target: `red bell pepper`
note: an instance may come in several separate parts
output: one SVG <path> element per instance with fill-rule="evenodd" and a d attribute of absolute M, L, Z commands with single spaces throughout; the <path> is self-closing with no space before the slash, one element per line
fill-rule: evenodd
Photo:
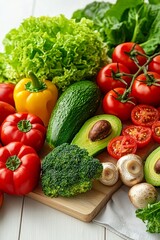
<path fill-rule="evenodd" d="M 6 102 L 0 101 L 0 126 L 2 123 L 8 115 L 15 113 L 16 113 L 16 111 L 14 107 L 8 103 Z"/>
<path fill-rule="evenodd" d="M 18 141 L 22 142 L 24 144 L 32 147 L 38 152 L 43 147 L 45 140 L 46 132 L 46 128 L 43 123 L 43 122 L 39 117 L 32 114 L 26 113 L 16 113 L 9 115 L 4 121 L 1 126 L 0 136 L 2 144 L 6 145 L 11 142 Z"/>
<path fill-rule="evenodd" d="M 0 190 L 6 193 L 16 195 L 25 195 L 32 191 L 37 185 L 40 177 L 41 163 L 39 156 L 33 148 L 29 146 L 27 146 L 20 142 L 13 142 L 1 148 L 0 149 Z"/>
<path fill-rule="evenodd" d="M 9 83 L 0 83 L 0 101 L 3 101 L 13 106 L 14 107 L 15 107 L 15 103 L 14 101 L 13 94 L 15 86 L 15 84 Z"/>

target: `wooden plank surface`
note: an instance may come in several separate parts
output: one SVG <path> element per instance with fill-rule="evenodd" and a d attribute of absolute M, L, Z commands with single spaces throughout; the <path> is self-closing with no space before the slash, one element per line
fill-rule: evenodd
<path fill-rule="evenodd" d="M 118 181 L 114 186 L 110 187 L 104 185 L 98 181 L 95 181 L 92 190 L 82 194 L 80 194 L 74 197 L 66 198 L 61 197 L 53 198 L 45 196 L 40 185 L 32 192 L 28 194 L 29 197 L 34 199 L 46 205 L 56 209 L 67 214 L 80 220 L 85 222 L 89 222 L 93 220 L 93 219 L 105 205 L 111 197 L 113 193 L 117 191 L 120 187 L 122 185 L 121 181 Z M 141 156 L 143 160 L 147 157 L 150 152 L 158 146 L 152 142 L 147 146 L 147 147 L 140 150 L 138 150 L 137 154 Z M 110 161 L 115 163 L 114 159 L 108 155 L 106 151 L 105 151 L 97 156 L 101 162 Z M 44 149 L 44 154 L 50 150 L 48 149 Z"/>

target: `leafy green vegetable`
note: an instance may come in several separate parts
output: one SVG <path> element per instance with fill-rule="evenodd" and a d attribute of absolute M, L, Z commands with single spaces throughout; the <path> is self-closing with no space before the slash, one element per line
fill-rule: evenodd
<path fill-rule="evenodd" d="M 144 48 L 146 54 L 151 55 L 159 49 L 160 45 L 160 4 L 153 4 L 147 3 L 143 0 L 132 0 L 128 1 L 124 0 L 117 0 L 116 4 L 110 4 L 107 2 L 101 2 L 97 3 L 96 1 L 92 3 L 87 5 L 84 9 L 78 10 L 74 12 L 72 17 L 78 21 L 84 17 L 93 20 L 94 24 L 94 29 L 98 30 L 102 37 L 104 42 L 106 42 L 109 48 L 110 57 L 114 47 L 120 43 L 130 41 L 138 43 Z"/>
<path fill-rule="evenodd" d="M 160 233 L 160 200 L 159 202 L 151 204 L 147 204 L 149 205 L 145 208 L 139 209 L 136 210 L 136 217 L 140 218 L 142 221 L 146 223 L 147 231 L 151 233 Z"/>
<path fill-rule="evenodd" d="M 91 79 L 97 72 L 107 61 L 107 52 L 106 47 L 101 38 L 99 33 L 93 30 L 93 22 L 87 19 L 83 19 L 78 23 L 72 19 L 68 19 L 63 15 L 52 17 L 45 16 L 39 17 L 32 17 L 25 19 L 17 29 L 12 29 L 5 37 L 3 42 L 4 46 L 5 61 L 1 69 L 6 70 L 0 72 L 3 73 L 3 77 L 8 79 L 9 82 L 13 81 L 18 82 L 21 77 L 26 77 L 29 71 L 33 71 L 40 80 L 47 79 L 52 80 L 57 86 L 63 90 L 72 83 L 80 80 Z M 0 56 L 1 60 L 4 56 Z"/>

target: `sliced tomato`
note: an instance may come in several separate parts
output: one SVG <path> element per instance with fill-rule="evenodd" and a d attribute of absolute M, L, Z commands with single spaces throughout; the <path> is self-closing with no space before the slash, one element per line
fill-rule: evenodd
<path fill-rule="evenodd" d="M 137 143 L 137 148 L 141 148 L 147 145 L 151 140 L 152 136 L 152 132 L 150 128 L 148 127 L 132 125 L 129 125 L 125 127 L 122 131 L 122 135 L 126 136 L 130 136 L 130 137 L 134 138 Z"/>
<path fill-rule="evenodd" d="M 107 148 L 108 152 L 113 158 L 118 159 L 123 156 L 127 154 L 136 153 L 137 149 L 137 144 L 134 138 L 133 138 L 129 136 L 118 136 L 114 138 L 109 142 L 109 143 Z"/>
<path fill-rule="evenodd" d="M 159 117 L 159 113 L 157 109 L 155 107 L 148 105 L 138 104 L 140 105 L 137 105 L 132 109 L 131 114 L 131 119 L 133 123 L 133 124 L 141 126 L 150 127 L 151 127 L 154 122 L 158 121 Z"/>
<path fill-rule="evenodd" d="M 152 136 L 154 141 L 158 143 L 160 143 L 160 121 L 155 121 L 157 122 L 153 123 L 151 130 L 152 130 Z"/>

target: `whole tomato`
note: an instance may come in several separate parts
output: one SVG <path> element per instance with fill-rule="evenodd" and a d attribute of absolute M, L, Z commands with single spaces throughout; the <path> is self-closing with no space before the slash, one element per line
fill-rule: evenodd
<path fill-rule="evenodd" d="M 131 42 L 124 42 L 126 43 L 122 43 L 116 46 L 112 54 L 112 61 L 114 62 L 118 62 L 123 64 L 129 69 L 131 73 L 136 73 L 138 69 L 138 67 L 135 61 L 137 62 L 139 66 L 141 66 L 145 64 L 147 60 L 147 57 L 145 56 L 145 52 L 141 46 L 135 43 Z"/>
<path fill-rule="evenodd" d="M 2 191 L 0 191 L 0 209 L 2 207 L 4 199 L 4 195 Z"/>
<path fill-rule="evenodd" d="M 3 101 L 13 106 L 14 108 L 15 106 L 14 100 L 13 96 L 13 93 L 15 85 L 11 83 L 0 83 L 0 101 Z"/>
<path fill-rule="evenodd" d="M 125 87 L 129 86 L 130 83 L 132 78 L 131 78 L 129 69 L 124 65 L 120 63 L 110 63 L 103 67 L 102 68 L 98 73 L 96 78 L 96 82 L 100 89 L 103 93 L 106 93 L 111 90 L 115 88 L 121 87 Z"/>
<path fill-rule="evenodd" d="M 131 91 L 133 96 L 136 98 L 138 103 L 141 104 L 145 104 L 154 106 L 158 106 L 160 103 L 160 74 L 159 74 L 155 72 L 147 72 L 147 74 L 142 73 L 134 80 Z"/>
<path fill-rule="evenodd" d="M 15 113 L 16 113 L 16 111 L 14 107 L 8 103 L 6 102 L 0 101 L 0 126 L 2 123 L 8 115 Z"/>
<path fill-rule="evenodd" d="M 109 91 L 104 97 L 102 101 L 102 106 L 104 113 L 111 114 L 115 115 L 123 121 L 129 120 L 131 116 L 131 112 L 136 103 L 134 99 L 130 95 L 126 95 L 128 96 L 124 98 L 123 95 L 126 90 L 125 88 L 116 88 L 114 89 Z"/>
<path fill-rule="evenodd" d="M 26 145 L 33 147 L 37 152 L 40 151 L 43 146 L 45 139 L 46 132 L 46 128 L 40 118 L 32 114 L 26 113 L 16 113 L 8 116 L 4 121 L 1 126 L 1 128 L 0 135 L 2 144 L 5 145 L 9 144 L 10 142 L 19 141 Z"/>
<path fill-rule="evenodd" d="M 152 60 L 148 65 L 148 71 L 158 72 L 156 73 L 160 74 L 160 55 L 157 55 L 157 56 L 152 59 Z"/>

